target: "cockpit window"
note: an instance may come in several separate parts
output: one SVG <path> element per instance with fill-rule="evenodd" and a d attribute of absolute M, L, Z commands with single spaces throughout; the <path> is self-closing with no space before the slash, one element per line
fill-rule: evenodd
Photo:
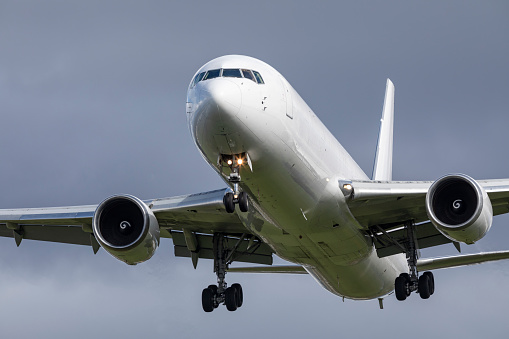
<path fill-rule="evenodd" d="M 261 73 L 257 73 L 259 72 L 253 70 L 253 73 L 255 77 L 258 84 L 264 84 L 264 82 L 260 74 Z"/>
<path fill-rule="evenodd" d="M 203 80 L 207 80 L 219 77 L 221 69 L 216 69 L 212 70 L 209 70 L 205 75 L 203 79 Z"/>
<path fill-rule="evenodd" d="M 242 73 L 244 77 L 245 78 L 249 79 L 255 82 L 256 82 L 256 81 L 251 71 L 246 69 L 242 69 Z"/>
<path fill-rule="evenodd" d="M 200 72 L 202 73 L 197 74 L 193 80 L 190 87 L 193 88 L 198 82 L 202 80 L 205 74 L 205 72 Z"/>
<path fill-rule="evenodd" d="M 242 78 L 242 77 L 241 73 L 239 69 L 223 69 L 222 77 L 227 77 Z"/>
<path fill-rule="evenodd" d="M 245 78 L 250 80 L 259 84 L 264 84 L 263 79 L 260 74 L 256 71 L 245 69 L 214 69 L 208 71 L 197 74 L 193 80 L 190 87 L 194 87 L 198 82 L 211 79 L 220 77 L 241 78 Z"/>

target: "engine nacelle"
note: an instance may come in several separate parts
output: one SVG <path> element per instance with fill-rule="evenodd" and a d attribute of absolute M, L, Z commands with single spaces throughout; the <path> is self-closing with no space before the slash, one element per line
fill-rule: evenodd
<path fill-rule="evenodd" d="M 156 217 L 147 205 L 142 201 L 134 196 L 126 195 L 109 197 L 99 205 L 96 210 L 93 219 L 93 230 L 95 238 L 105 250 L 116 258 L 128 264 L 133 265 L 147 260 L 151 258 L 158 246 L 160 241 L 160 232 L 158 223 Z"/>
<path fill-rule="evenodd" d="M 426 196 L 426 208 L 428 217 L 435 227 L 445 236 L 451 240 L 471 244 L 483 238 L 491 226 L 493 217 L 493 211 L 491 202 L 486 192 L 475 180 L 468 176 L 461 174 L 454 174 L 445 176 L 439 179 L 431 185 Z"/>

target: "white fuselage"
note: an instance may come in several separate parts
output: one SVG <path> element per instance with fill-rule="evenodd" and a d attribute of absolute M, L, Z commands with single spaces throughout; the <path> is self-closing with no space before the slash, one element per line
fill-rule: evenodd
<path fill-rule="evenodd" d="M 338 180 L 369 179 L 366 175 L 286 80 L 272 67 L 256 59 L 243 56 L 225 56 L 209 61 L 196 74 L 216 69 L 243 69 L 257 71 L 263 78 L 264 84 L 242 77 L 219 77 L 203 80 L 191 85 L 188 91 L 187 112 L 190 130 L 197 146 L 205 159 L 222 177 L 227 183 L 228 170 L 219 163 L 220 155 L 247 153 L 252 164 L 241 166 L 241 189 L 249 194 L 251 207 L 248 213 L 237 212 L 246 227 L 273 248 L 277 255 L 289 261 L 300 264 L 327 289 L 335 294 L 354 299 L 370 299 L 385 295 L 393 290 L 395 278 L 401 273 L 408 271 L 405 255 L 398 255 L 381 259 L 377 257 L 371 239 L 351 214 L 339 185 Z"/>

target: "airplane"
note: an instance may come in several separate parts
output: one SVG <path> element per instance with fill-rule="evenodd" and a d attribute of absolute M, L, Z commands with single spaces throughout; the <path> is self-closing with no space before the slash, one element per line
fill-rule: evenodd
<path fill-rule="evenodd" d="M 509 250 L 434 258 L 420 258 L 420 249 L 452 243 L 459 252 L 461 243 L 472 244 L 483 238 L 492 225 L 493 216 L 509 212 L 509 179 L 476 180 L 464 174 L 448 174 L 434 181 L 392 181 L 394 102 L 395 87 L 388 78 L 372 176 L 368 177 L 283 76 L 268 64 L 249 56 L 227 55 L 209 61 L 194 74 L 187 92 L 186 115 L 191 135 L 201 155 L 225 182 L 227 187 L 212 191 L 167 198 L 142 200 L 132 195 L 113 195 L 96 205 L 0 210 L 0 236 L 14 238 L 17 246 L 25 239 L 91 246 L 95 254 L 101 247 L 117 259 L 133 266 L 152 258 L 162 238 L 172 238 L 175 256 L 190 258 L 195 269 L 199 259 L 212 259 L 217 283 L 202 290 L 202 308 L 207 313 L 222 305 L 233 312 L 244 304 L 241 284 L 226 284 L 226 274 L 232 272 L 309 274 L 323 287 L 339 297 L 357 300 L 379 299 L 381 308 L 383 298 L 392 293 L 402 302 L 414 292 L 426 300 L 436 291 L 433 270 L 468 265 L 509 258 Z M 293 265 L 272 265 L 274 254 Z M 250 263 L 256 266 L 229 267 L 234 262 Z"/>

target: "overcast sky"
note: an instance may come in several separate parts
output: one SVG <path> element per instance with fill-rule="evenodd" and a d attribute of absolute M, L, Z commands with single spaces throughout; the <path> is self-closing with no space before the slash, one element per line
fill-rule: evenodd
<path fill-rule="evenodd" d="M 225 186 L 202 159 L 189 136 L 185 114 L 186 89 L 195 71 L 209 60 L 225 54 L 243 54 L 259 58 L 279 70 L 370 176 L 386 80 L 389 76 L 395 84 L 394 180 L 433 180 L 447 173 L 461 172 L 479 179 L 509 177 L 507 130 L 509 123 L 509 6 L 507 1 L 429 1 L 417 4 L 406 1 L 356 1 L 349 5 L 323 1 L 304 3 L 296 1 L 0 1 L 0 208 L 96 204 L 112 194 L 129 193 L 144 199 L 200 192 Z M 392 338 L 403 333 L 422 339 L 433 335 L 469 338 L 507 336 L 509 303 L 509 261 L 435 272 L 436 292 L 428 301 L 413 295 L 405 302 L 397 302 L 393 295 L 385 299 L 385 310 L 379 310 L 377 301 L 358 302 L 340 299 L 324 290 L 310 276 L 246 275 L 228 273 L 227 282 L 240 282 L 244 288 L 244 306 L 233 314 L 222 307 L 207 315 L 201 308 L 201 290 L 215 280 L 211 261 L 202 260 L 194 271 L 190 259 L 174 258 L 172 240 L 164 240 L 152 260 L 131 268 L 101 250 L 94 256 L 90 247 L 24 241 L 17 249 L 13 239 L 0 239 L 0 338 L 59 338 L 124 337 L 128 338 L 269 337 L 308 338 L 312 336 Z M 477 244 L 463 247 L 468 252 L 509 249 L 509 217 L 496 217 L 490 233 Z M 456 254 L 452 245 L 423 251 L 425 257 Z"/>

